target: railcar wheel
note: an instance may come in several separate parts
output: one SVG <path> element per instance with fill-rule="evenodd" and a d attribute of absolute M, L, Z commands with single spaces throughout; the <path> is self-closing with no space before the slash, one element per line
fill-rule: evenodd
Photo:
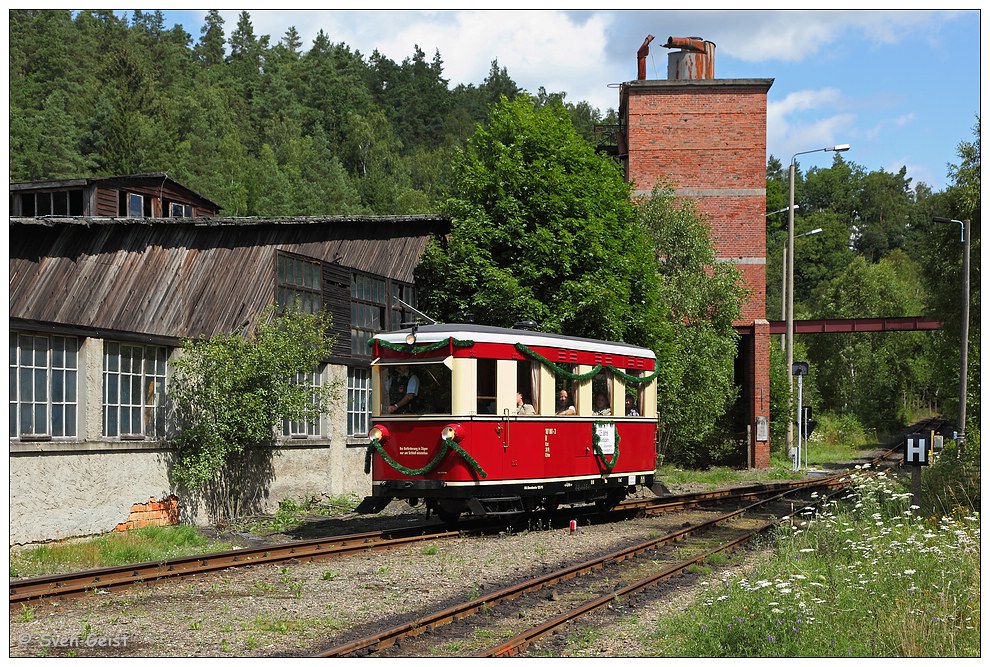
<path fill-rule="evenodd" d="M 598 510 L 604 512 L 610 511 L 620 503 L 624 499 L 626 494 L 624 490 L 616 491 L 613 490 L 609 492 L 607 496 L 603 498 L 599 498 L 595 500 L 595 505 Z"/>
<path fill-rule="evenodd" d="M 448 499 L 442 499 L 438 500 L 427 500 L 428 506 L 433 512 L 444 524 L 453 525 L 457 523 L 461 515 L 465 509 L 464 503 L 460 501 Z"/>
<path fill-rule="evenodd" d="M 445 524 L 450 525 L 458 524 L 461 512 L 453 510 L 446 510 L 438 508 L 436 512 L 437 517 Z"/>

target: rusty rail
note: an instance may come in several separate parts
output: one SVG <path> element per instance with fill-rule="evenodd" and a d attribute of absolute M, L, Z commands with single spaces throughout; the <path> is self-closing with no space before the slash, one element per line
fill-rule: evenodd
<path fill-rule="evenodd" d="M 400 530 L 371 532 L 232 551 L 212 553 L 150 562 L 108 567 L 65 574 L 53 575 L 9 581 L 10 606 L 49 599 L 78 596 L 97 590 L 124 588 L 138 583 L 193 576 L 233 567 L 297 560 L 307 562 L 359 551 L 387 548 L 429 539 L 439 539 L 459 534 L 441 526 L 419 526 Z"/>
<path fill-rule="evenodd" d="M 836 475 L 811 484 L 799 482 L 792 488 L 728 513 L 722 514 L 707 521 L 672 532 L 591 560 L 576 564 L 506 587 L 480 597 L 349 642 L 319 653 L 317 657 L 342 657 L 367 654 L 390 647 L 402 639 L 414 637 L 480 612 L 486 609 L 554 584 L 633 557 L 662 545 L 679 541 L 692 534 L 703 531 L 758 507 L 778 500 L 799 490 L 834 485 L 841 475 Z M 539 633 L 544 634 L 570 619 L 561 619 L 556 624 Z M 617 592 L 604 596 L 605 603 L 623 592 Z M 680 568 L 684 569 L 699 560 L 693 558 Z M 595 606 L 580 613 L 589 613 Z M 723 545 L 719 550 L 731 547 Z M 764 530 L 769 526 L 764 526 L 759 530 Z"/>

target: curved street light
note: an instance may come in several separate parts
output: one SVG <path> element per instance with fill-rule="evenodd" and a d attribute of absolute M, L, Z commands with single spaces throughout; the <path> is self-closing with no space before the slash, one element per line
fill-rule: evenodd
<path fill-rule="evenodd" d="M 933 221 L 937 223 L 946 223 L 959 224 L 961 228 L 961 241 L 963 245 L 962 296 L 961 335 L 960 366 L 959 409 L 957 443 L 957 454 L 961 457 L 964 451 L 966 423 L 968 348 L 969 310 L 970 294 L 969 284 L 970 262 L 970 223 L 968 219 L 964 221 L 942 217 L 933 217 Z"/>
<path fill-rule="evenodd" d="M 831 147 L 820 148 L 796 153 L 792 157 L 789 168 L 788 238 L 786 267 L 787 273 L 787 297 L 785 342 L 786 354 L 786 370 L 788 374 L 790 398 L 793 399 L 793 376 L 791 372 L 793 364 L 793 283 L 794 273 L 793 269 L 794 257 L 794 198 L 796 163 L 796 156 L 817 152 L 844 152 L 850 149 L 850 144 L 839 144 Z M 789 452 L 793 445 L 793 434 L 795 419 L 792 418 L 790 407 L 787 434 L 787 447 Z"/>

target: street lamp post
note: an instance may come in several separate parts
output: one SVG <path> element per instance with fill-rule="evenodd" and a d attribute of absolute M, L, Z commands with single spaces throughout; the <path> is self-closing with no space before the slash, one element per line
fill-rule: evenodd
<path fill-rule="evenodd" d="M 957 438 L 957 450 L 959 457 L 963 455 L 965 443 L 967 388 L 969 311 L 970 293 L 970 220 L 963 221 L 944 217 L 934 217 L 933 220 L 938 223 L 958 223 L 961 228 L 961 240 L 963 244 L 962 299 L 960 369 L 958 433 Z"/>
<path fill-rule="evenodd" d="M 786 312 L 787 296 L 788 292 L 787 283 L 787 265 L 789 255 L 785 246 L 783 254 L 783 264 L 782 297 L 782 313 Z M 795 240 L 800 238 L 817 234 L 823 232 L 822 228 L 815 229 L 795 236 Z M 781 335 L 781 350 L 785 350 L 785 343 L 786 335 Z M 800 208 L 796 204 L 794 208 Z"/>
<path fill-rule="evenodd" d="M 782 258 L 782 270 L 781 317 L 783 320 L 786 316 L 786 291 L 787 269 L 787 249 L 785 244 L 783 251 Z M 774 215 L 788 211 L 790 207 L 786 207 L 766 214 L 766 219 Z M 784 341 L 785 337 L 782 335 L 780 340 L 781 342 L 781 350 L 784 350 Z M 799 208 L 799 205 L 794 205 L 795 209 Z"/>
<path fill-rule="evenodd" d="M 789 173 L 788 237 L 787 254 L 787 296 L 785 345 L 786 351 L 786 367 L 789 379 L 789 388 L 791 403 L 793 398 L 793 377 L 790 372 L 793 364 L 793 324 L 794 234 L 794 199 L 796 164 L 796 156 L 805 154 L 824 151 L 844 152 L 851 148 L 847 143 L 829 147 L 800 152 L 793 155 L 790 162 Z M 788 452 L 793 446 L 793 440 L 794 420 L 789 406 L 789 414 L 787 434 L 787 444 Z"/>

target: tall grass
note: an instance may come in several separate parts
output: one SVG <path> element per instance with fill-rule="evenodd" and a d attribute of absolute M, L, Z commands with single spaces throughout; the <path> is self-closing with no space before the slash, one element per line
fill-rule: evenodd
<path fill-rule="evenodd" d="M 75 571 L 131 563 L 155 561 L 213 551 L 227 550 L 236 547 L 226 542 L 212 541 L 192 526 L 148 527 L 120 533 L 112 533 L 91 539 L 41 545 L 36 547 L 10 551 L 10 577 L 24 577 Z"/>
<path fill-rule="evenodd" d="M 709 583 L 708 591 L 693 608 L 661 623 L 647 640 L 651 653 L 658 656 L 725 657 L 972 657 L 980 655 L 980 519 L 977 513 L 959 512 L 950 517 L 920 517 L 905 492 L 881 472 L 871 476 L 859 471 L 853 475 L 855 486 L 846 502 L 821 501 L 814 522 L 795 522 L 779 529 L 775 537 L 776 557 L 745 576 Z"/>
<path fill-rule="evenodd" d="M 955 441 L 949 441 L 942 452 L 930 467 L 922 469 L 923 503 L 926 510 L 944 514 L 950 513 L 955 506 L 976 509 L 981 506 L 980 433 L 975 431 L 968 437 L 964 454 L 960 457 Z"/>

